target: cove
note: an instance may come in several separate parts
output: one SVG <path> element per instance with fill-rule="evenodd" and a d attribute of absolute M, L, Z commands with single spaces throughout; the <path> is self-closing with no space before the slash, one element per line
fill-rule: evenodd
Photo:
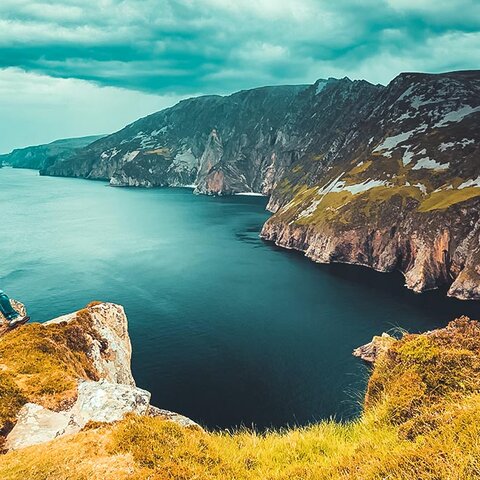
<path fill-rule="evenodd" d="M 36 171 L 5 168 L 0 169 L 0 199 L 3 211 L 0 244 L 0 288 L 27 304 L 32 319 L 40 322 L 74 310 L 95 299 L 123 304 L 128 316 L 133 348 L 133 372 L 138 385 L 152 392 L 152 404 L 181 413 L 209 427 L 255 426 L 260 429 L 307 423 L 330 417 L 346 419 L 358 414 L 368 374 L 367 368 L 351 356 L 352 350 L 384 331 L 398 327 L 414 332 L 433 329 L 464 313 L 477 318 L 478 304 L 447 299 L 442 291 L 418 295 L 404 289 L 401 274 L 381 274 L 359 267 L 343 265 L 317 265 L 297 253 L 283 250 L 261 240 L 258 235 L 267 216 L 265 198 L 240 196 L 220 198 L 193 195 L 189 189 L 116 189 L 99 182 L 38 176 Z"/>

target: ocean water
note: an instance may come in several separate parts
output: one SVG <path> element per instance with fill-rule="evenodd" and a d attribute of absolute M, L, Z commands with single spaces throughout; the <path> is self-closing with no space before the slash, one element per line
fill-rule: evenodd
<path fill-rule="evenodd" d="M 373 335 L 398 327 L 414 332 L 442 326 L 459 314 L 475 316 L 479 306 L 446 298 L 443 291 L 416 295 L 404 289 L 401 274 L 381 274 L 359 267 L 343 265 L 317 265 L 295 252 L 285 251 L 259 239 L 260 228 L 268 216 L 265 198 L 240 196 L 225 198 L 194 196 L 189 189 L 117 189 L 100 182 L 39 176 L 34 170 L 0 169 L 0 199 L 3 213 L 0 240 L 0 287 L 26 304 L 33 320 L 40 322 L 80 308 L 92 300 L 112 301 L 125 305 L 133 348 L 133 371 L 138 385 L 152 392 L 152 404 L 182 413 L 211 428 L 244 426 L 262 428 L 304 424 L 328 417 L 347 418 L 358 414 L 369 369 L 351 355 L 352 349 L 370 340 Z"/>

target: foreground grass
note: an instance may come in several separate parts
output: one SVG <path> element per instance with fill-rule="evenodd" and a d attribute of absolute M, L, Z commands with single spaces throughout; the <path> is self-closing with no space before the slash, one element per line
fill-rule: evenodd
<path fill-rule="evenodd" d="M 235 432 L 205 432 L 199 429 L 186 429 L 167 421 L 156 418 L 131 416 L 113 425 L 94 426 L 76 435 L 58 439 L 49 443 L 0 456 L 0 478 L 12 480 L 122 479 L 197 480 L 237 479 L 242 480 L 317 480 L 330 479 L 467 480 L 480 478 L 480 324 L 464 318 L 433 334 L 409 335 L 398 341 L 378 360 L 369 383 L 364 414 L 356 421 L 348 423 L 324 422 L 304 428 L 297 428 L 260 434 L 247 430 Z"/>

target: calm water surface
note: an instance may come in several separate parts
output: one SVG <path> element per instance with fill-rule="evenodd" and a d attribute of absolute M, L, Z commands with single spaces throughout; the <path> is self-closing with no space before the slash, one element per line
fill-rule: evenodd
<path fill-rule="evenodd" d="M 418 296 L 404 289 L 401 275 L 376 273 L 359 267 L 317 265 L 298 254 L 282 250 L 258 238 L 262 223 L 267 219 L 266 199 L 255 197 L 214 198 L 192 195 L 188 189 L 116 189 L 99 182 L 38 176 L 35 171 L 0 168 L 0 199 L 3 211 L 0 241 L 0 287 L 27 304 L 33 320 L 43 321 L 79 308 L 96 299 L 122 303 L 128 315 L 133 348 L 133 369 L 138 385 L 152 392 L 152 404 L 182 413 L 212 428 L 255 424 L 258 428 L 306 423 L 331 416 L 346 418 L 357 413 L 365 384 L 367 369 L 350 355 L 353 348 L 370 340 L 373 335 L 397 326 L 416 332 L 440 326 L 463 312 L 475 316 L 478 306 L 448 299 L 438 292 Z"/>

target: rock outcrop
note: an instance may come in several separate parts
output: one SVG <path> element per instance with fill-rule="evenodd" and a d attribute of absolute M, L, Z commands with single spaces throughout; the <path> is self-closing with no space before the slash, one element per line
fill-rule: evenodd
<path fill-rule="evenodd" d="M 41 379 L 43 367 L 48 384 L 39 391 L 35 385 L 25 386 L 25 368 L 17 365 L 17 360 L 26 352 L 10 353 L 10 357 L 0 358 L 0 374 L 0 387 L 13 394 L 11 399 L 6 398 L 4 406 L 0 398 L 0 407 L 8 411 L 12 403 L 16 408 L 14 421 L 0 415 L 0 435 L 4 433 L 4 449 L 13 450 L 49 441 L 61 436 L 78 432 L 90 422 L 110 423 L 121 420 L 127 414 L 158 416 L 187 427 L 199 427 L 191 420 L 175 413 L 162 410 L 150 405 L 150 392 L 136 387 L 130 368 L 131 348 L 126 316 L 123 307 L 110 303 L 95 302 L 80 311 L 57 318 L 41 325 L 32 324 L 10 331 L 0 339 L 0 350 L 3 342 L 11 342 L 6 346 L 9 350 L 25 343 L 22 339 L 28 339 L 31 331 L 32 344 L 30 353 L 38 364 L 31 366 Z M 21 309 L 21 305 L 15 302 L 16 306 Z"/>
<path fill-rule="evenodd" d="M 23 406 L 18 415 L 18 419 L 15 426 L 7 437 L 5 445 L 6 449 L 13 450 L 49 441 L 61 436 L 78 432 L 89 422 L 100 422 L 109 423 L 123 419 L 126 414 L 130 413 L 143 415 L 147 413 L 150 400 L 150 393 L 142 389 L 122 384 L 109 382 L 102 380 L 98 382 L 84 381 L 79 383 L 77 400 L 73 406 L 67 410 L 53 411 L 34 403 L 28 403 Z"/>
<path fill-rule="evenodd" d="M 381 336 L 374 336 L 371 342 L 354 349 L 353 354 L 354 356 L 359 358 L 368 363 L 374 364 L 378 357 L 387 351 L 396 339 L 388 334 L 384 332 Z"/>
<path fill-rule="evenodd" d="M 110 303 L 100 303 L 89 306 L 86 310 L 65 315 L 49 321 L 43 325 L 49 325 L 67 323 L 73 321 L 79 316 L 88 314 L 91 327 L 96 335 L 91 341 L 88 355 L 92 360 L 96 371 L 100 378 L 109 382 L 135 386 L 135 382 L 133 378 L 130 365 L 132 351 L 130 339 L 128 332 L 128 321 L 124 310 L 122 306 Z"/>

